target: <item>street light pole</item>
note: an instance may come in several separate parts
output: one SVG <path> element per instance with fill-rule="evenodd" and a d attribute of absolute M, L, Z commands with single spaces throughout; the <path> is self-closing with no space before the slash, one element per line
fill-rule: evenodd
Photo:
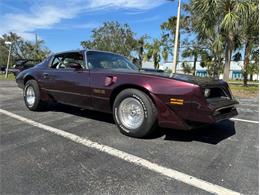
<path fill-rule="evenodd" d="M 5 78 L 8 78 L 8 73 L 10 61 L 11 53 L 12 42 L 10 42 L 6 41 L 5 44 L 8 45 L 9 45 L 9 51 L 7 65 L 5 72 Z"/>
<path fill-rule="evenodd" d="M 178 56 L 178 52 L 179 32 L 180 19 L 181 5 L 181 0 L 178 0 L 178 7 L 177 20 L 176 29 L 175 36 L 174 51 L 174 56 L 173 60 L 172 73 L 176 73 L 177 60 Z"/>

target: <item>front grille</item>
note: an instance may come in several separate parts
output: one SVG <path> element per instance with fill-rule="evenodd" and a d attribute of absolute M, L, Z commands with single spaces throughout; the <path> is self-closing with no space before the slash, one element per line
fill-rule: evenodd
<path fill-rule="evenodd" d="M 234 108 L 236 107 L 233 107 L 229 109 L 223 109 L 216 112 L 215 111 L 215 115 L 213 115 L 216 121 L 219 121 L 227 119 L 235 116 L 239 114 L 238 113 L 236 109 Z"/>
<path fill-rule="evenodd" d="M 219 109 L 214 112 L 213 115 L 214 116 L 216 116 L 229 113 L 236 108 L 232 106 L 233 107 L 228 107 Z"/>

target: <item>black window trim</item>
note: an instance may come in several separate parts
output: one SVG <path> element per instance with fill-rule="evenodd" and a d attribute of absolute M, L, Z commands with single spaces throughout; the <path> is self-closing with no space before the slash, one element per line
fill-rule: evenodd
<path fill-rule="evenodd" d="M 98 70 L 103 70 L 118 71 L 114 69 L 99 68 L 97 68 L 89 67 L 87 57 L 87 53 L 90 52 L 103 53 L 115 55 L 119 56 L 126 59 L 127 61 L 127 58 L 125 56 L 118 54 L 110 52 L 95 50 L 86 50 L 85 53 L 85 57 L 86 61 L 85 63 L 89 70 L 95 70 L 100 69 Z"/>
<path fill-rule="evenodd" d="M 87 55 L 85 54 L 84 56 L 84 53 L 86 53 L 87 52 L 81 53 L 83 52 L 81 51 L 78 52 L 67 52 L 55 54 L 53 54 L 50 58 L 48 65 L 48 69 L 53 70 L 60 70 L 62 69 L 51 68 L 51 66 L 55 57 L 60 55 L 74 53 L 78 53 L 82 55 L 83 57 L 84 66 L 83 70 L 89 70 L 89 68 L 86 62 L 88 61 L 86 61 Z M 72 70 L 71 68 L 67 68 L 67 70 Z"/>

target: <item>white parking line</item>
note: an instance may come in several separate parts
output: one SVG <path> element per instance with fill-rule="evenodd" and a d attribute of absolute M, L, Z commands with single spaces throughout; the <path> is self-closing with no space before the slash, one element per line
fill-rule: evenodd
<path fill-rule="evenodd" d="M 244 119 L 234 118 L 232 118 L 229 120 L 238 121 L 252 123 L 259 124 L 259 121 L 248 120 Z"/>
<path fill-rule="evenodd" d="M 123 160 L 145 168 L 160 174 L 171 178 L 187 184 L 214 194 L 220 194 L 227 195 L 240 194 L 240 193 L 206 181 L 200 179 L 184 173 L 177 171 L 173 169 L 167 168 L 144 159 L 139 157 L 119 150 L 90 140 L 62 130 L 31 120 L 2 109 L 0 109 L 0 113 L 16 119 L 28 124 L 63 137 L 72 141 L 83 145 L 100 151 Z"/>

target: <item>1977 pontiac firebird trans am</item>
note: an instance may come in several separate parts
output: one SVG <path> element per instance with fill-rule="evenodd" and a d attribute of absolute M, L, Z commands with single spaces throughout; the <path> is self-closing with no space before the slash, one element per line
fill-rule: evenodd
<path fill-rule="evenodd" d="M 170 75 L 166 73 L 151 71 L 144 71 L 140 70 L 123 56 L 107 52 L 87 50 L 58 53 L 50 56 L 42 62 L 29 69 L 23 71 L 17 76 L 16 81 L 19 87 L 23 89 L 24 93 L 24 100 L 26 105 L 30 110 L 34 111 L 42 109 L 48 101 L 53 101 L 92 110 L 110 113 L 113 113 L 114 119 L 121 132 L 129 136 L 136 137 L 143 137 L 148 135 L 158 125 L 162 127 L 187 130 L 203 124 L 211 124 L 234 116 L 238 114 L 235 106 L 239 103 L 234 99 L 226 82 L 207 78 L 201 78 L 188 75 L 176 74 Z"/>

